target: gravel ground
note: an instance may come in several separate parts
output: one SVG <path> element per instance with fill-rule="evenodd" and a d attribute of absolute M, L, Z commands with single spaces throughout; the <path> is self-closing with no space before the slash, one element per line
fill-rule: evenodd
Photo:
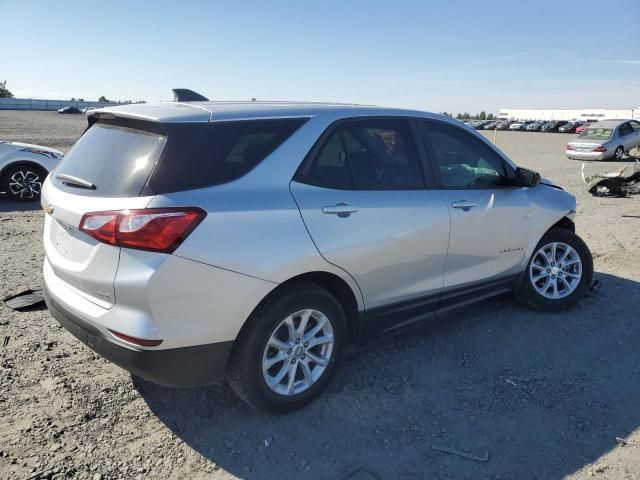
<path fill-rule="evenodd" d="M 0 304 L 0 352 L 0 478 L 211 478 L 432 479 L 473 479 L 640 478 L 640 326 L 636 303 L 640 295 L 640 218 L 623 218 L 622 214 L 640 216 L 640 199 L 600 199 L 589 196 L 581 187 L 579 163 L 564 159 L 564 146 L 571 135 L 499 132 L 496 143 L 519 164 L 536 169 L 578 196 L 577 228 L 592 250 L 602 289 L 566 313 L 546 314 L 529 310 L 504 296 L 353 347 L 325 395 L 303 410 L 283 417 L 257 413 L 236 399 L 226 386 L 175 390 L 135 381 L 123 370 L 97 357 L 65 331 L 44 311 L 17 313 Z M 0 199 L 0 294 L 40 285 L 42 213 L 36 205 L 19 205 Z M 49 112 L 0 112 L 0 138 L 54 146 L 67 151 L 86 126 L 83 116 L 64 116 Z M 489 461 L 480 462 L 432 450 L 435 444 L 470 450 L 487 448 Z M 616 164 L 591 164 L 588 171 L 616 169 Z"/>

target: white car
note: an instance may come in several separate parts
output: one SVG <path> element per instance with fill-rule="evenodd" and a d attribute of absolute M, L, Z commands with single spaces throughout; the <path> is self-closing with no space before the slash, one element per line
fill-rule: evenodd
<path fill-rule="evenodd" d="M 81 109 L 82 114 L 83 113 L 86 113 L 96 109 L 98 107 L 94 107 L 88 106 Z"/>
<path fill-rule="evenodd" d="M 39 199 L 42 185 L 45 178 L 64 156 L 63 152 L 47 147 L 15 142 L 8 142 L 0 140 L 0 191 L 11 199 L 21 201 L 33 201 Z"/>
<path fill-rule="evenodd" d="M 509 125 L 508 129 L 512 131 L 519 130 L 523 130 L 527 122 L 516 122 Z"/>

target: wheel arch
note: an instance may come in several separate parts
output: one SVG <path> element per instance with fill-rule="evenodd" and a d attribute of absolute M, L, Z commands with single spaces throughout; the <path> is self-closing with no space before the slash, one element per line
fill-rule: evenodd
<path fill-rule="evenodd" d="M 554 228 L 559 228 L 571 231 L 573 233 L 575 233 L 575 224 L 573 220 L 566 215 L 559 220 L 550 227 L 545 233 Z"/>
<path fill-rule="evenodd" d="M 250 316 L 272 297 L 285 289 L 292 288 L 296 283 L 303 282 L 307 282 L 312 283 L 324 288 L 336 298 L 343 308 L 347 322 L 349 340 L 354 340 L 360 338 L 363 332 L 363 324 L 359 309 L 358 296 L 359 292 L 354 292 L 351 286 L 342 278 L 337 274 L 325 271 L 312 271 L 294 276 L 279 284 L 264 297 L 253 310 Z M 238 334 L 238 338 L 242 335 L 248 323 L 246 319 Z"/>
<path fill-rule="evenodd" d="M 17 166 L 29 166 L 34 167 L 46 173 L 45 177 L 49 174 L 49 170 L 43 165 L 35 161 L 27 159 L 16 160 L 12 161 L 3 167 L 0 171 L 0 182 L 4 180 L 4 177 L 9 170 Z"/>
<path fill-rule="evenodd" d="M 561 218 L 542 231 L 542 230 L 533 238 L 527 247 L 527 250 L 522 267 L 519 273 L 516 281 L 516 285 L 521 285 L 526 273 L 527 267 L 532 256 L 535 252 L 535 248 L 543 237 L 550 231 L 554 229 L 563 229 L 575 233 L 575 224 L 572 218 L 573 215 L 575 215 L 575 211 L 571 210 L 563 214 Z"/>

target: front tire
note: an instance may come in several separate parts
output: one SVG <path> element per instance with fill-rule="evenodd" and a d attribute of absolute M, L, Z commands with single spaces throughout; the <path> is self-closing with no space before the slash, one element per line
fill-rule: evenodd
<path fill-rule="evenodd" d="M 1 190 L 5 192 L 8 197 L 13 200 L 22 202 L 39 200 L 42 186 L 47 174 L 42 168 L 30 165 L 18 165 L 8 168 L 1 180 Z"/>
<path fill-rule="evenodd" d="M 303 407 L 321 394 L 333 375 L 346 342 L 347 331 L 345 314 L 340 304 L 326 289 L 310 282 L 300 282 L 272 295 L 251 315 L 241 333 L 232 352 L 227 371 L 227 381 L 239 397 L 255 409 L 271 413 L 287 413 Z"/>
<path fill-rule="evenodd" d="M 593 274 L 593 262 L 591 252 L 583 240 L 576 234 L 568 230 L 555 228 L 548 231 L 542 238 L 536 247 L 530 259 L 520 285 L 516 292 L 516 298 L 523 303 L 534 308 L 549 311 L 558 311 L 572 307 L 586 294 L 592 282 Z"/>

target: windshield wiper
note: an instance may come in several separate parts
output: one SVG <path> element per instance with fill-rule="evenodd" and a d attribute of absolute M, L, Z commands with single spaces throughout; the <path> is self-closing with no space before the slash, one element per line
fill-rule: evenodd
<path fill-rule="evenodd" d="M 90 182 L 80 178 L 73 176 L 65 174 L 59 174 L 55 177 L 60 180 L 64 183 L 70 185 L 76 186 L 93 190 L 95 190 L 96 186 Z"/>

